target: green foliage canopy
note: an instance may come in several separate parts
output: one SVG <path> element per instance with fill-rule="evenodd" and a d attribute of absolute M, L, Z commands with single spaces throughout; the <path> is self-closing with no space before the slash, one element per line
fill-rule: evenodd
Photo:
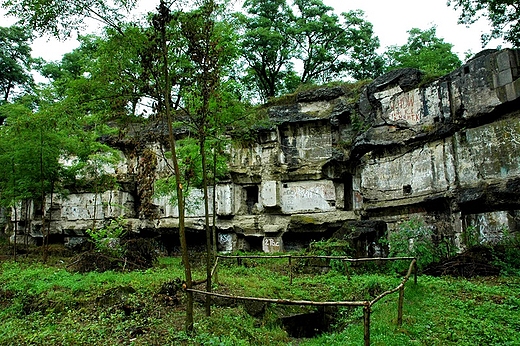
<path fill-rule="evenodd" d="M 321 0 L 306 1 L 302 0 L 295 0 L 294 3 L 299 13 L 295 20 L 296 41 L 298 45 L 298 53 L 297 58 L 303 61 L 303 71 L 300 78 L 300 83 L 317 82 L 326 82 L 346 76 L 351 76 L 357 79 L 371 78 L 380 74 L 383 63 L 382 58 L 377 55 L 375 50 L 379 48 L 379 39 L 373 36 L 372 24 L 364 19 L 364 12 L 360 10 L 342 13 L 343 21 L 333 13 L 333 8 L 325 5 Z"/>
<path fill-rule="evenodd" d="M 17 17 L 21 26 L 28 27 L 41 34 L 51 34 L 56 37 L 66 37 L 70 36 L 72 32 L 79 31 L 87 26 L 86 18 L 91 18 L 113 28 L 119 28 L 119 24 L 127 13 L 135 6 L 137 0 L 89 1 L 85 0 L 73 1 L 65 0 L 1 0 L 0 5 L 8 10 L 7 14 Z"/>
<path fill-rule="evenodd" d="M 334 13 L 332 7 L 326 5 L 320 0 L 305 1 L 295 0 L 292 7 L 284 0 L 248 0 L 243 4 L 247 14 L 237 14 L 243 32 L 240 39 L 242 54 L 247 67 L 246 84 L 255 85 L 263 100 L 285 93 L 294 91 L 300 83 L 325 83 L 339 78 L 348 77 L 363 79 L 375 77 L 382 73 L 383 59 L 375 52 L 379 47 L 379 39 L 373 35 L 372 24 L 365 20 L 363 11 L 357 10 L 342 14 L 341 18 Z M 295 67 L 301 65 L 302 72 L 300 74 Z"/>
<path fill-rule="evenodd" d="M 10 27 L 0 27 L 0 102 L 7 102 L 9 98 L 13 93 L 15 87 L 26 89 L 32 84 L 32 78 L 30 71 L 32 61 L 30 44 L 32 40 L 32 35 L 30 31 L 18 26 L 12 26 Z"/>
<path fill-rule="evenodd" d="M 402 46 L 391 46 L 385 54 L 387 62 L 387 69 L 391 70 L 399 68 L 416 68 L 424 71 L 427 75 L 434 76 L 441 76 L 451 72 L 455 69 L 461 66 L 461 62 L 457 55 L 452 52 L 453 45 L 436 36 L 436 27 L 434 26 L 426 30 L 422 30 L 414 28 L 408 31 L 409 35 L 407 43 Z"/>
<path fill-rule="evenodd" d="M 472 24 L 482 17 L 486 18 L 490 21 L 492 28 L 491 32 L 482 35 L 482 40 L 483 46 L 494 38 L 502 38 L 506 41 L 512 44 L 513 47 L 520 47 L 520 2 L 513 0 L 447 0 L 448 6 L 452 6 L 456 9 L 461 9 L 462 11 L 459 18 L 459 22 L 463 24 Z"/>
<path fill-rule="evenodd" d="M 293 25 L 295 19 L 292 11 L 285 0 L 245 0 L 244 5 L 247 14 L 239 14 L 238 19 L 244 28 L 240 43 L 243 56 L 247 64 L 247 70 L 250 80 L 254 82 L 261 95 L 265 100 L 287 90 L 283 82 L 294 76 L 293 65 L 290 60 L 295 57 L 296 47 L 295 35 Z"/>

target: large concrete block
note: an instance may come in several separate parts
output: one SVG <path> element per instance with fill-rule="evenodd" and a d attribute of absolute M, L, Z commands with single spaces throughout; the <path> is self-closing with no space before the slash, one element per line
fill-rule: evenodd
<path fill-rule="evenodd" d="M 403 120 L 410 124 L 415 124 L 421 121 L 423 103 L 422 102 L 420 89 L 414 89 L 414 90 L 396 95 L 391 99 L 387 112 L 383 111 L 383 116 L 393 121 Z"/>
<path fill-rule="evenodd" d="M 388 201 L 400 199 L 406 197 L 421 196 L 431 193 L 436 193 L 445 191 L 453 184 L 455 179 L 453 171 L 453 157 L 451 153 L 451 141 L 437 141 L 432 143 L 428 143 L 421 147 L 412 151 L 379 157 L 374 157 L 362 167 L 361 176 L 361 187 L 364 198 L 373 201 Z"/>
<path fill-rule="evenodd" d="M 500 83 L 497 71 L 491 70 L 490 56 L 482 56 L 473 60 L 461 70 L 457 70 L 450 75 L 452 77 L 450 97 L 453 111 L 466 119 L 476 117 L 482 114 L 490 112 L 503 103 L 502 97 L 498 88 Z"/>
<path fill-rule="evenodd" d="M 191 189 L 186 193 L 185 200 L 185 217 L 200 217 L 205 215 L 204 194 L 201 189 Z M 162 196 L 153 198 L 153 203 L 159 206 L 160 214 L 161 217 L 178 217 L 179 215 L 177 203 L 173 200 L 171 196 Z M 212 214 L 213 205 L 212 202 L 212 189 L 208 187 L 209 213 Z"/>
<path fill-rule="evenodd" d="M 449 96 L 449 88 L 446 82 L 436 81 L 423 88 L 419 88 L 405 92 L 398 86 L 373 94 L 381 103 L 381 116 L 392 121 L 404 121 L 411 125 L 420 123 L 424 125 L 433 123 L 445 118 L 449 118 L 451 114 Z"/>
<path fill-rule="evenodd" d="M 265 252 L 269 253 L 282 252 L 283 250 L 283 242 L 282 237 L 264 237 L 262 244 L 262 250 Z"/>
<path fill-rule="evenodd" d="M 226 184 L 224 185 L 216 185 L 217 193 L 217 214 L 222 216 L 231 215 L 234 213 L 234 201 L 233 184 Z"/>
<path fill-rule="evenodd" d="M 394 96 L 402 93 L 403 89 L 399 86 L 398 85 L 393 87 L 379 92 L 375 92 L 373 95 L 376 99 L 380 101 L 382 108 L 383 114 L 385 114 L 391 107 L 391 102 Z"/>
<path fill-rule="evenodd" d="M 103 204 L 105 208 L 105 217 L 110 218 L 116 218 L 121 216 L 128 217 L 132 217 L 135 215 L 134 200 L 133 196 L 130 193 L 121 191 L 106 191 L 103 195 Z"/>
<path fill-rule="evenodd" d="M 299 111 L 302 113 L 310 113 L 315 114 L 319 116 L 327 115 L 330 114 L 332 106 L 330 102 L 322 101 L 318 101 L 320 102 L 304 103 L 300 103 L 299 106 Z"/>
<path fill-rule="evenodd" d="M 283 154 L 281 163 L 296 164 L 304 162 L 314 162 L 332 157 L 332 135 L 330 123 L 312 123 L 294 124 L 288 125 L 280 130 L 281 136 L 280 143 Z"/>
<path fill-rule="evenodd" d="M 458 162 L 457 171 L 461 185 L 469 185 L 477 183 L 480 180 L 497 179 L 501 179 L 520 175 L 520 123 L 517 118 L 508 118 L 493 123 L 466 130 L 457 136 L 456 155 Z"/>
<path fill-rule="evenodd" d="M 98 220 L 104 219 L 103 194 L 85 193 L 80 194 L 69 194 L 63 201 L 62 212 L 62 216 L 66 221 L 87 220 L 95 219 Z"/>
<path fill-rule="evenodd" d="M 335 210 L 336 193 L 335 187 L 333 182 L 328 180 L 322 180 L 318 181 L 304 181 L 283 183 L 281 197 L 281 202 L 282 212 L 287 214 L 309 212 L 322 212 Z"/>
<path fill-rule="evenodd" d="M 274 181 L 263 181 L 261 185 L 261 197 L 262 203 L 264 207 L 274 207 L 279 205 L 279 185 L 278 181 Z"/>
<path fill-rule="evenodd" d="M 513 82 L 506 85 L 505 84 L 505 89 L 507 100 L 508 101 L 513 101 L 519 98 L 520 98 L 520 78 L 513 81 Z"/>
<path fill-rule="evenodd" d="M 254 143 L 250 145 L 244 145 L 242 146 L 238 145 L 234 146 L 231 152 L 231 156 L 229 162 L 230 166 L 236 167 L 240 169 L 246 169 L 252 166 L 260 166 L 262 163 L 261 159 L 262 157 L 262 153 L 263 147 L 258 143 Z"/>

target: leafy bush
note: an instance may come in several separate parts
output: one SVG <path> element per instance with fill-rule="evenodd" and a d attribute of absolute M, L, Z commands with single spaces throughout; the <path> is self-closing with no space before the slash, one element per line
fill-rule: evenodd
<path fill-rule="evenodd" d="M 440 260 L 448 256 L 447 250 L 448 246 L 442 246 L 445 240 L 436 243 L 434 240 L 434 233 L 431 227 L 427 226 L 421 219 L 413 218 L 400 224 L 398 230 L 390 233 L 387 241 L 389 248 L 389 253 L 390 257 L 417 257 L 417 265 L 419 269 L 423 269 L 429 264 Z M 395 262 L 394 268 L 401 271 L 409 267 L 407 264 Z M 382 243 L 386 242 L 382 239 Z"/>
<path fill-rule="evenodd" d="M 479 237 L 479 233 L 475 225 L 470 225 L 463 231 L 462 236 L 464 243 L 467 249 L 468 248 L 479 245 L 480 243 Z"/>
<path fill-rule="evenodd" d="M 109 225 L 100 229 L 88 229 L 86 232 L 90 237 L 97 251 L 104 253 L 104 254 L 116 257 L 120 257 L 124 254 L 125 250 L 124 246 L 120 244 L 120 240 L 126 232 L 125 225 L 126 227 L 126 221 L 121 217 L 116 219 L 111 221 Z"/>
<path fill-rule="evenodd" d="M 501 269 L 501 273 L 507 275 L 520 275 L 520 233 L 510 233 L 508 229 L 502 229 L 503 237 L 501 241 L 493 247 L 495 259 L 492 263 L 497 266 Z"/>
<path fill-rule="evenodd" d="M 346 240 L 334 239 L 331 238 L 326 240 L 314 241 L 309 245 L 308 255 L 323 256 L 344 256 L 351 257 L 354 252 L 351 245 L 349 241 Z M 340 260 L 336 260 L 332 259 L 329 264 L 332 269 L 342 273 L 345 271 L 344 262 Z"/>

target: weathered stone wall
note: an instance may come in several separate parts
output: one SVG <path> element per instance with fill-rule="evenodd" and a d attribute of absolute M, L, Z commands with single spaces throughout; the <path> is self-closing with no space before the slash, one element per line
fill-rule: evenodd
<path fill-rule="evenodd" d="M 520 51 L 506 50 L 480 55 L 449 75 L 423 85 L 420 71 L 409 69 L 393 71 L 358 90 L 348 85 L 317 89 L 297 94 L 292 102 L 267 107 L 273 126 L 256 132 L 257 140 L 251 143 L 235 142 L 229 149 L 229 179 L 216 187 L 216 209 L 219 250 L 226 251 L 241 249 L 276 251 L 298 248 L 339 231 L 348 230 L 368 252 L 371 245 L 386 230 L 396 230 L 400 222 L 419 216 L 438 233 L 451 238 L 462 247 L 467 229 L 476 230 L 480 241 L 497 241 L 505 230 L 519 232 L 520 198 Z M 178 227 L 177 210 L 170 198 L 153 196 L 154 181 L 169 174 L 158 126 L 144 147 L 124 151 L 122 163 L 112 173 L 117 175 L 122 189 L 101 194 L 77 193 L 53 201 L 52 213 L 48 202 L 48 215 L 52 220 L 52 233 L 70 238 L 83 236 L 85 229 L 92 227 L 94 216 L 98 227 L 119 216 L 126 217 L 132 232 L 162 236 L 174 244 Z M 190 242 L 204 244 L 202 191 L 193 189 L 189 195 L 186 222 Z M 37 214 L 32 210 L 29 216 L 32 237 L 40 236 Z"/>
<path fill-rule="evenodd" d="M 477 57 L 450 75 L 427 85 L 406 91 L 399 86 L 400 74 L 381 82 L 383 90 L 377 90 L 377 79 L 372 86 L 377 91 L 366 95 L 368 103 L 378 108 L 373 126 L 363 135 L 362 144 L 371 148 L 363 152 L 360 161 L 364 209 L 369 217 L 376 217 L 387 221 L 390 229 L 395 229 L 399 221 L 418 215 L 428 221 L 436 230 L 452 236 L 457 241 L 467 229 L 477 228 L 480 241 L 497 241 L 504 230 L 511 232 L 519 231 L 517 224 L 520 198 L 518 184 L 520 177 L 520 103 L 519 52 L 507 50 Z M 448 227 L 445 219 L 450 220 Z"/>

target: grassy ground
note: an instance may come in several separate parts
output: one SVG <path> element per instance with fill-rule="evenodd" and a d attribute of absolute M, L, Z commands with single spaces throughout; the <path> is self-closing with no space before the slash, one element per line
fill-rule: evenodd
<path fill-rule="evenodd" d="M 45 265 L 35 261 L 14 262 L 7 259 L 0 263 L 0 345 L 308 345 L 360 345 L 363 341 L 362 308 L 342 308 L 337 313 L 337 317 L 330 331 L 310 339 L 292 339 L 282 328 L 278 320 L 279 316 L 303 311 L 311 308 L 270 305 L 257 317 L 251 317 L 242 303 L 213 307 L 211 317 L 205 317 L 202 303 L 196 303 L 195 320 L 195 335 L 187 336 L 184 332 L 184 296 L 179 292 L 180 303 L 171 295 L 161 293 L 162 285 L 184 275 L 179 258 L 161 258 L 156 266 L 150 270 L 119 273 L 114 272 L 78 274 L 67 271 L 66 266 L 69 260 L 54 259 Z M 411 280 L 406 284 L 403 327 L 398 329 L 396 325 L 397 311 L 397 294 L 384 298 L 373 307 L 371 337 L 372 345 L 520 345 L 520 277 L 479 278 L 470 280 L 419 276 L 417 286 Z M 367 299 L 400 283 L 400 275 L 360 270 L 349 278 L 339 271 L 334 270 L 321 275 L 297 273 L 291 286 L 286 261 L 246 260 L 240 266 L 229 260 L 220 265 L 215 290 L 237 295 L 322 301 Z M 195 268 L 194 279 L 204 278 L 205 268 Z"/>

